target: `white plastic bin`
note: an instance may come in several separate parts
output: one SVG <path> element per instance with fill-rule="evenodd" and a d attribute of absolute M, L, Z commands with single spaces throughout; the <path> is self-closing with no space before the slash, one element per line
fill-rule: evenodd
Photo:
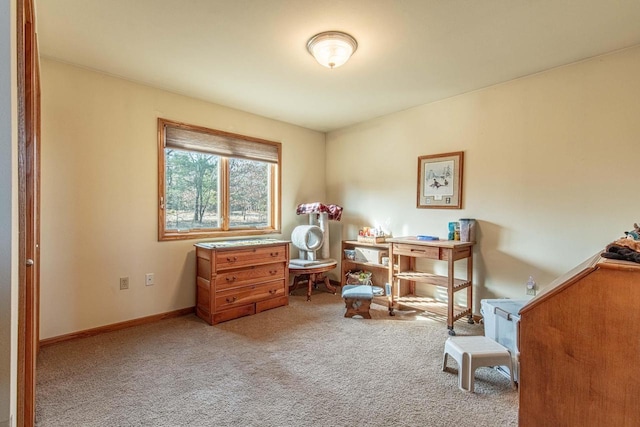
<path fill-rule="evenodd" d="M 514 367 L 514 380 L 519 381 L 519 351 L 517 343 L 517 333 L 518 329 L 517 324 L 520 319 L 519 311 L 529 300 L 499 299 L 483 299 L 481 302 L 481 311 L 484 321 L 485 336 L 492 339 L 501 344 L 509 349 L 512 355 L 512 364 Z M 509 368 L 506 366 L 501 366 L 496 369 L 509 378 Z"/>

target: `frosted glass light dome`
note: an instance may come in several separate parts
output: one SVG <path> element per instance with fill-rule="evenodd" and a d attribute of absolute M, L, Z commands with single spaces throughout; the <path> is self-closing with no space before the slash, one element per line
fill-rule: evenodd
<path fill-rule="evenodd" d="M 317 34 L 310 39 L 307 44 L 307 49 L 312 56 L 322 65 L 331 69 L 336 68 L 344 64 L 357 49 L 357 41 L 350 35 L 342 32 L 334 31 L 330 31 Z"/>

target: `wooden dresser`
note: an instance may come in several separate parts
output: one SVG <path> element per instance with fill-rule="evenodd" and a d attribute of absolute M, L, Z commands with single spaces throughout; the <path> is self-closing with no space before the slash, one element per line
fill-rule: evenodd
<path fill-rule="evenodd" d="M 203 243 L 196 244 L 196 261 L 197 265 L 196 286 L 196 314 L 211 325 L 244 316 L 255 314 L 270 309 L 288 304 L 288 283 L 289 241 L 270 239 L 245 240 Z"/>
<path fill-rule="evenodd" d="M 640 322 L 640 264 L 602 259 L 598 254 L 553 282 L 520 310 L 519 334 L 520 364 L 519 426 L 637 426 L 640 422 L 640 369 L 640 341 L 638 329 Z"/>

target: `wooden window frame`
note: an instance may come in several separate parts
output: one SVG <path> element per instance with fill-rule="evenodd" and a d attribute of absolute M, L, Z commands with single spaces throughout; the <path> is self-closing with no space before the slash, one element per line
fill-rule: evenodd
<path fill-rule="evenodd" d="M 193 239 L 257 236 L 271 234 L 281 233 L 281 176 L 282 164 L 280 143 L 257 138 L 159 118 L 158 120 L 158 241 L 165 241 Z M 241 145 L 247 143 L 252 145 L 259 144 L 264 144 L 266 149 L 272 151 L 277 150 L 277 162 L 274 160 L 270 167 L 270 180 L 269 184 L 270 202 L 269 223 L 267 227 L 255 228 L 229 228 L 229 176 L 228 159 L 237 157 L 218 154 L 221 160 L 219 167 L 220 191 L 221 205 L 219 209 L 220 223 L 217 229 L 196 229 L 185 231 L 166 229 L 165 210 L 166 161 L 165 156 L 165 149 L 167 145 L 167 128 L 199 133 L 229 141 L 237 140 Z"/>

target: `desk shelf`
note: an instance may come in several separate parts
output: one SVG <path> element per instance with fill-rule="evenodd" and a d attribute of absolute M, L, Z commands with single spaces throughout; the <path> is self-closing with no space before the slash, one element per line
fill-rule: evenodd
<path fill-rule="evenodd" d="M 438 301 L 432 298 L 408 294 L 394 299 L 395 303 L 399 309 L 408 310 L 416 310 L 436 315 L 446 321 L 448 313 L 448 305 L 446 302 Z M 472 314 L 470 309 L 466 307 L 455 304 L 454 303 L 453 308 L 454 313 L 453 318 L 454 322 L 464 317 Z"/>
<path fill-rule="evenodd" d="M 373 285 L 384 288 L 386 283 L 388 282 L 389 266 L 376 263 L 347 259 L 344 254 L 344 249 L 355 249 L 356 247 L 367 248 L 374 248 L 389 251 L 389 244 L 385 242 L 375 243 L 368 243 L 351 240 L 342 240 L 341 279 L 341 286 L 346 285 L 346 276 L 349 271 L 367 270 L 372 273 L 371 279 Z M 383 304 L 388 304 L 387 297 L 379 297 L 373 298 L 379 301 L 384 298 Z"/>
<path fill-rule="evenodd" d="M 355 268 L 357 269 L 376 268 L 381 268 L 386 270 L 389 268 L 388 267 L 382 264 L 373 263 L 369 262 L 355 261 L 356 260 L 343 259 L 343 263 L 344 262 L 351 265 Z"/>
<path fill-rule="evenodd" d="M 423 283 L 441 287 L 447 288 L 449 284 L 449 277 L 417 271 L 403 271 L 403 272 L 395 274 L 396 279 L 412 281 L 419 283 Z M 471 282 L 470 280 L 454 278 L 453 285 L 454 292 L 471 286 Z"/>

